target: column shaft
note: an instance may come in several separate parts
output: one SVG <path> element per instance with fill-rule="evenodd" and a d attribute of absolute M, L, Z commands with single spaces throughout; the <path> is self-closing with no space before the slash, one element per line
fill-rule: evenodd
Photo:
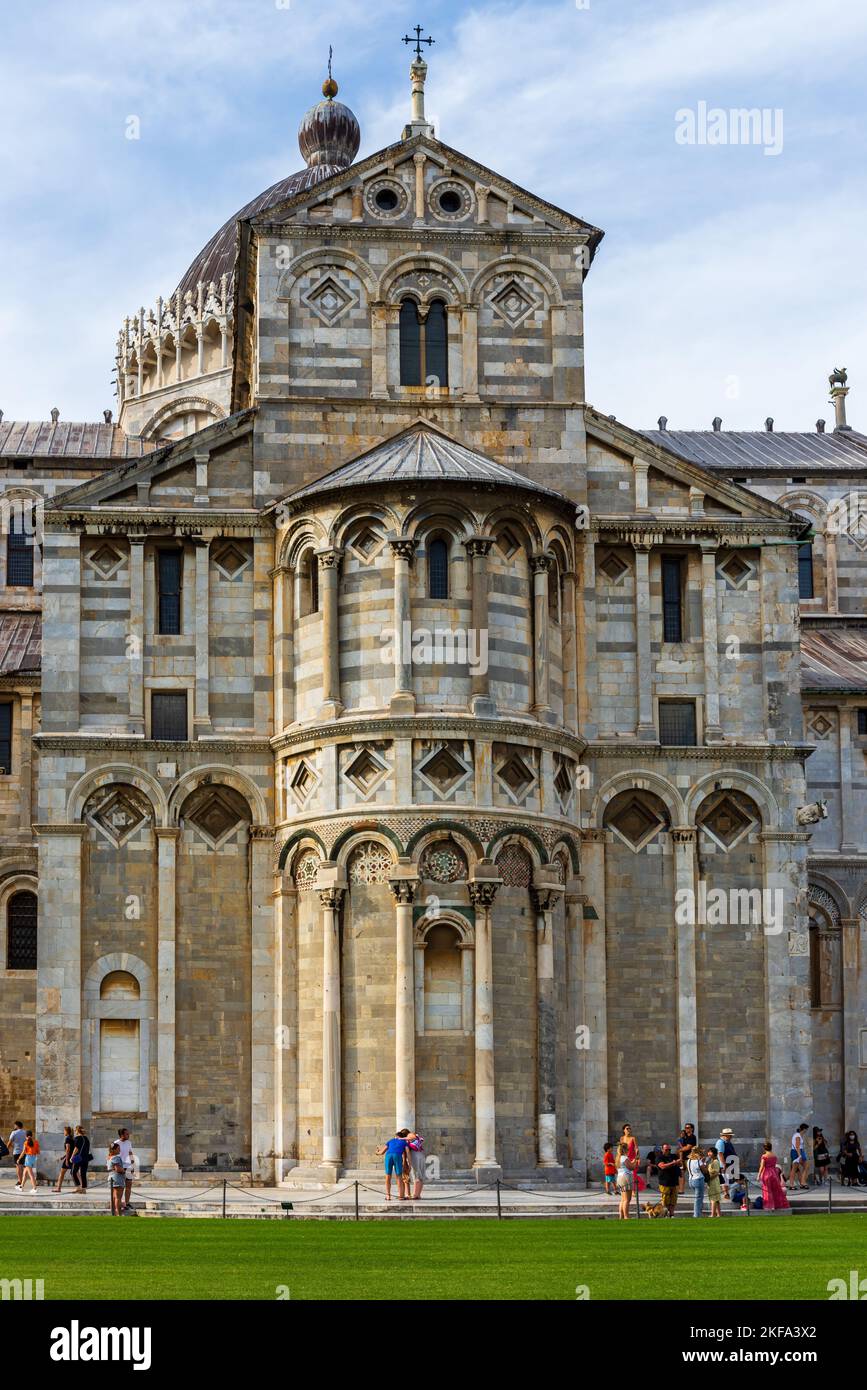
<path fill-rule="evenodd" d="M 130 572 L 130 603 L 128 636 L 126 646 L 128 666 L 129 712 L 128 723 L 129 733 L 143 738 L 145 729 L 144 710 L 144 610 L 145 606 L 144 583 L 144 536 L 129 535 Z"/>
<path fill-rule="evenodd" d="M 489 623 L 488 600 L 489 592 L 488 561 L 492 540 L 486 537 L 473 537 L 465 542 L 472 567 L 472 621 L 474 649 L 476 664 L 471 676 L 471 709 L 476 716 L 494 718 L 495 708 L 490 696 L 488 660 L 489 654 Z"/>
<path fill-rule="evenodd" d="M 695 852 L 696 832 L 692 827 L 674 828 L 671 832 L 674 851 L 675 887 L 679 896 L 675 902 L 687 905 L 675 915 L 678 1000 L 678 1064 L 680 1113 L 685 1121 L 689 1119 L 696 1125 L 696 1132 L 700 1132 L 697 1030 L 696 971 Z"/>
<path fill-rule="evenodd" d="M 322 1009 L 323 1019 L 322 1104 L 323 1124 L 322 1147 L 322 1163 L 335 1181 L 341 1164 L 341 1088 L 342 1066 L 341 1041 L 341 980 L 339 911 L 345 888 L 336 881 L 336 870 L 332 869 L 330 875 L 336 882 L 319 892 L 322 911 L 323 950 L 323 988 Z M 328 871 L 324 865 L 319 872 L 319 882 L 327 881 Z"/>
<path fill-rule="evenodd" d="M 475 1099 L 476 1151 L 473 1167 L 480 1174 L 499 1169 L 496 1153 L 496 1106 L 494 1076 L 494 1032 L 493 955 L 491 909 L 500 880 L 471 881 L 469 885 L 470 898 L 475 908 Z"/>
<path fill-rule="evenodd" d="M 318 552 L 322 614 L 323 656 L 323 705 L 319 716 L 323 718 L 336 718 L 342 713 L 343 707 L 340 697 L 339 648 L 339 617 L 338 590 L 341 553 L 334 549 Z"/>
<path fill-rule="evenodd" d="M 638 692 L 638 711 L 637 738 L 647 741 L 656 741 L 657 735 L 653 720 L 653 692 L 651 658 L 651 614 L 649 572 L 649 547 L 645 545 L 635 545 L 637 674 Z"/>
<path fill-rule="evenodd" d="M 391 878 L 390 883 L 396 906 L 395 995 L 395 1103 L 396 1129 L 405 1128 L 413 1129 L 415 1125 L 415 982 L 413 936 L 413 900 L 418 881 L 414 867 L 406 865 L 402 876 Z"/>
<path fill-rule="evenodd" d="M 36 1036 L 36 1134 L 41 1146 L 44 1166 L 54 1162 L 61 1152 L 63 1128 L 71 1115 L 82 1115 L 81 910 L 83 824 L 35 826 L 39 839 L 39 881 L 40 917 L 47 927 L 40 935 L 37 975 Z"/>
<path fill-rule="evenodd" d="M 393 608 L 394 636 L 394 689 L 390 703 L 390 712 L 394 714 L 412 714 L 416 711 L 413 689 L 412 644 L 412 620 L 410 578 L 415 542 L 402 538 L 391 542 L 393 561 L 394 591 Z"/>
<path fill-rule="evenodd" d="M 534 605 L 533 614 L 534 642 L 534 712 L 543 718 L 550 714 L 549 695 L 549 636 L 548 613 L 548 586 L 551 557 L 547 555 L 537 555 L 532 557 Z"/>
<path fill-rule="evenodd" d="M 210 538 L 201 537 L 195 540 L 195 682 L 193 727 L 195 737 L 210 731 L 209 692 L 210 629 L 209 614 L 209 578 Z"/>
<path fill-rule="evenodd" d="M 601 1175 L 602 1146 L 608 1138 L 608 1086 L 605 855 L 607 832 L 599 828 L 581 831 L 582 849 L 582 866 L 586 899 L 583 924 L 584 1008 L 582 1023 L 586 1029 L 584 1115 L 584 1149 L 580 1157 L 586 1162 L 588 1179 Z"/>
<path fill-rule="evenodd" d="M 704 733 L 706 741 L 719 741 L 722 737 L 720 722 L 717 597 L 716 582 L 716 547 L 711 545 L 702 546 L 701 554 L 702 592 L 702 615 L 705 703 L 705 724 Z"/>
<path fill-rule="evenodd" d="M 158 827 L 156 831 L 158 860 L 157 989 L 157 1078 L 157 1141 L 154 1177 L 171 1179 L 180 1173 L 176 1155 L 176 867 L 177 846 L 180 832 L 176 827 Z"/>
<path fill-rule="evenodd" d="M 576 577 L 574 571 L 569 570 L 563 574 L 563 606 L 561 616 L 563 702 L 563 725 L 572 732 L 577 732 L 578 721 L 576 650 L 577 635 L 576 626 Z"/>

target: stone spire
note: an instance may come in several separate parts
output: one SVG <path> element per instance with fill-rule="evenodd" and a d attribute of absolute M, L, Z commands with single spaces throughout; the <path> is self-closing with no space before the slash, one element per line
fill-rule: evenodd
<path fill-rule="evenodd" d="M 402 42 L 415 45 L 415 55 L 410 67 L 411 88 L 412 92 L 411 103 L 411 121 L 403 128 L 402 139 L 407 140 L 421 134 L 433 137 L 435 133 L 433 125 L 426 120 L 424 106 L 424 89 L 427 72 L 427 65 L 421 55 L 421 43 L 432 45 L 435 41 L 433 37 L 421 37 L 421 26 L 415 26 L 415 39 L 405 35 Z"/>

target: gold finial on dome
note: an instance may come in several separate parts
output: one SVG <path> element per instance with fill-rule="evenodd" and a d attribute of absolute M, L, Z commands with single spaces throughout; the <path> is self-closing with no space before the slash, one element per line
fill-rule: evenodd
<path fill-rule="evenodd" d="M 322 90 L 323 94 L 328 100 L 332 100 L 337 94 L 339 89 L 338 85 L 332 74 L 332 61 L 333 49 L 329 45 L 328 76 L 322 86 Z"/>

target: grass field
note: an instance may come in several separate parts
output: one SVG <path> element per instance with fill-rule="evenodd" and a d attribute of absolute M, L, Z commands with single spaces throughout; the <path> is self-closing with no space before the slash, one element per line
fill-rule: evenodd
<path fill-rule="evenodd" d="M 367 1222 L 270 1221 L 18 1216 L 0 1220 L 0 1278 L 44 1279 L 44 1299 L 227 1299 L 360 1300 L 407 1299 L 574 1300 L 579 1284 L 588 1287 L 590 1299 L 719 1299 L 721 1282 L 729 1299 L 828 1299 L 827 1282 L 866 1262 L 867 1214 L 832 1216 L 623 1223 L 566 1219 Z"/>

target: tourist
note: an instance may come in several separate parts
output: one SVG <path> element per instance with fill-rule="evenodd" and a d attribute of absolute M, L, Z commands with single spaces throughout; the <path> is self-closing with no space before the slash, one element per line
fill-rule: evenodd
<path fill-rule="evenodd" d="M 408 1131 L 404 1130 L 387 1141 L 376 1150 L 378 1156 L 384 1157 L 385 1179 L 385 1193 L 387 1202 L 391 1200 L 391 1182 L 393 1176 L 397 1179 L 399 1200 L 405 1200 L 404 1157 L 407 1147 L 406 1135 Z"/>
<path fill-rule="evenodd" d="M 764 1210 L 772 1210 L 785 1209 L 789 1206 L 779 1164 L 771 1143 L 767 1140 L 764 1144 L 764 1151 L 761 1157 L 758 1176 L 762 1187 L 762 1205 Z"/>
<path fill-rule="evenodd" d="M 63 1151 L 55 1192 L 60 1193 L 66 1173 L 70 1171 L 74 1140 L 73 1133 L 71 1126 L 65 1125 L 64 1130 Z"/>
<path fill-rule="evenodd" d="M 417 1132 L 411 1130 L 406 1133 L 408 1147 L 407 1152 L 409 1167 L 409 1172 L 405 1179 L 407 1183 L 407 1191 L 412 1200 L 421 1200 L 425 1177 L 425 1161 L 423 1136 Z"/>
<path fill-rule="evenodd" d="M 75 1128 L 73 1141 L 72 1164 L 73 1183 L 77 1192 L 82 1193 L 87 1191 L 87 1171 L 92 1156 L 89 1139 L 83 1126 L 79 1124 Z"/>
<path fill-rule="evenodd" d="M 714 1145 L 707 1148 L 705 1165 L 707 1184 L 706 1190 L 710 1206 L 710 1214 L 712 1218 L 721 1216 L 721 1177 L 722 1167 L 718 1151 Z"/>
<path fill-rule="evenodd" d="M 16 1186 L 19 1190 L 23 1187 L 24 1173 L 24 1156 L 23 1152 L 26 1139 L 26 1134 L 22 1120 L 16 1120 L 8 1140 L 8 1147 L 12 1154 L 16 1170 Z"/>
<path fill-rule="evenodd" d="M 633 1172 L 638 1162 L 637 1147 L 632 1148 L 636 1141 L 621 1137 L 618 1147 L 617 1156 L 617 1174 L 616 1181 L 619 1194 L 619 1219 L 628 1221 L 633 1182 Z M 626 1125 L 624 1129 L 630 1128 Z M 634 1157 L 630 1156 L 634 1152 Z"/>
<path fill-rule="evenodd" d="M 729 1195 L 729 1181 L 737 1179 L 739 1175 L 739 1170 L 736 1150 L 732 1141 L 733 1133 L 731 1128 L 726 1127 L 720 1130 L 720 1136 L 715 1145 L 721 1166 L 722 1193 L 727 1199 Z"/>
<path fill-rule="evenodd" d="M 807 1157 L 805 1135 L 809 1126 L 803 1122 L 795 1131 L 792 1136 L 790 1155 L 790 1169 L 786 1185 L 788 1190 L 793 1190 L 795 1177 L 801 1190 L 806 1190 L 807 1184 L 804 1180 L 806 1175 Z"/>
<path fill-rule="evenodd" d="M 650 1188 L 651 1178 L 658 1176 L 658 1163 L 659 1151 L 654 1147 L 649 1150 L 645 1156 L 644 1161 L 645 1176 L 647 1187 Z"/>
<path fill-rule="evenodd" d="M 827 1176 L 830 1163 L 830 1153 L 821 1128 L 813 1126 L 813 1149 L 814 1181 L 815 1185 L 823 1185 Z"/>
<path fill-rule="evenodd" d="M 119 1216 L 123 1214 L 123 1197 L 126 1181 L 124 1163 L 119 1144 L 116 1140 L 110 1146 L 108 1156 L 110 1203 L 110 1214 Z"/>
<path fill-rule="evenodd" d="M 118 1131 L 118 1141 L 119 1149 L 124 1165 L 125 1183 L 122 1206 L 124 1215 L 130 1208 L 132 1187 L 135 1174 L 135 1157 L 129 1130 L 121 1127 Z"/>
<path fill-rule="evenodd" d="M 694 1206 L 693 1215 L 696 1219 L 702 1216 L 706 1182 L 706 1170 L 699 1151 L 694 1142 L 686 1159 L 686 1173 L 688 1182 L 694 1194 Z"/>
<path fill-rule="evenodd" d="M 685 1189 L 686 1173 L 686 1166 L 692 1149 L 697 1142 L 693 1123 L 686 1123 L 682 1128 L 678 1140 L 678 1153 L 682 1164 L 682 1168 L 679 1191 L 682 1195 Z"/>
<path fill-rule="evenodd" d="M 845 1134 L 841 1144 L 840 1154 L 841 1160 L 841 1182 L 851 1187 L 858 1185 L 859 1177 L 859 1165 L 862 1160 L 862 1153 L 857 1133 L 852 1129 Z"/>
<path fill-rule="evenodd" d="M 38 1185 L 37 1164 L 40 1147 L 38 1141 L 34 1138 L 32 1130 L 27 1130 L 23 1150 L 24 1177 L 29 1177 L 34 1191 L 36 1191 Z M 24 1191 L 24 1181 L 18 1191 Z"/>
<path fill-rule="evenodd" d="M 616 1159 L 611 1141 L 603 1144 L 603 1161 L 604 1189 L 607 1194 L 613 1197 L 617 1195 L 615 1189 L 617 1169 Z"/>
<path fill-rule="evenodd" d="M 682 1174 L 681 1162 L 677 1154 L 672 1151 L 671 1146 L 667 1143 L 663 1143 L 658 1156 L 659 1188 L 665 1216 L 672 1217 L 676 1208 L 680 1181 Z"/>

